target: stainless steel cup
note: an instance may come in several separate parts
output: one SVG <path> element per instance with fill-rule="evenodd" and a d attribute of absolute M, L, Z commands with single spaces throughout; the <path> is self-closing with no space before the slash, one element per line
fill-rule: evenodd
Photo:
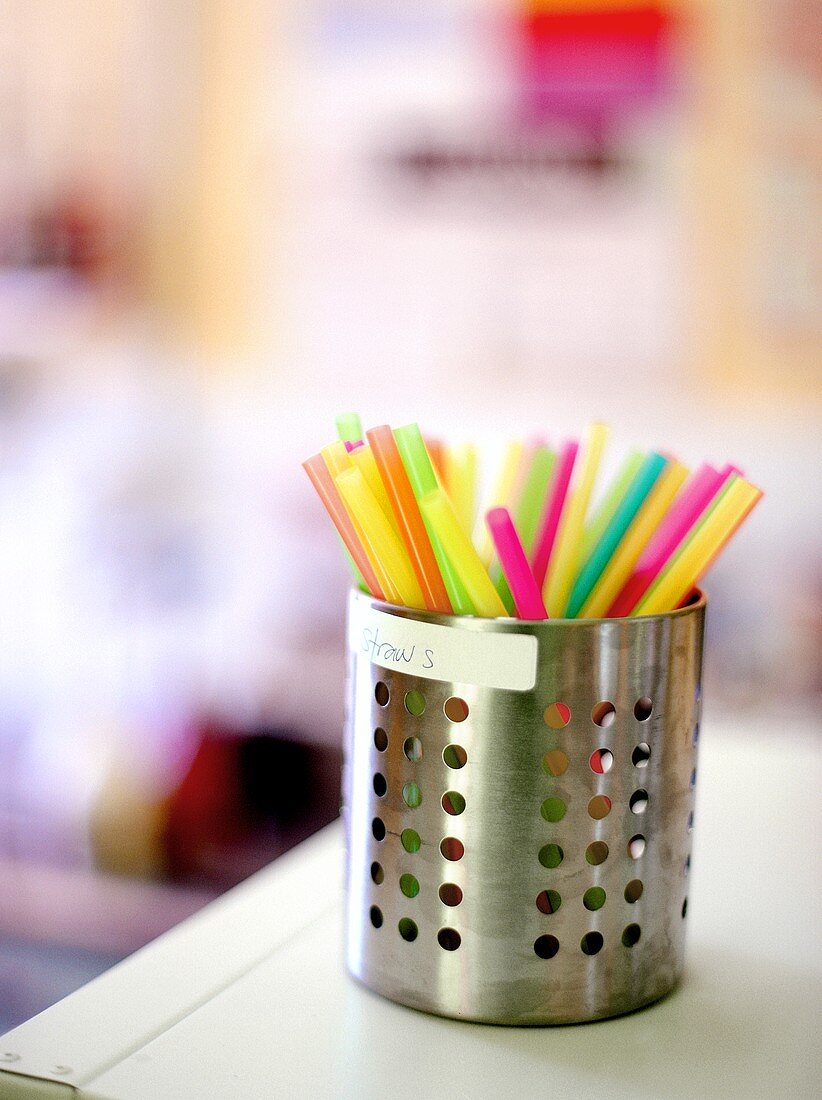
<path fill-rule="evenodd" d="M 673 613 L 637 618 L 528 622 L 438 616 L 391 606 L 353 592 L 349 606 L 349 667 L 344 784 L 347 861 L 346 953 L 349 971 L 366 986 L 394 1001 L 440 1015 L 501 1024 L 555 1024 L 586 1021 L 632 1011 L 663 996 L 674 987 L 682 973 L 696 770 L 705 597 Z"/>

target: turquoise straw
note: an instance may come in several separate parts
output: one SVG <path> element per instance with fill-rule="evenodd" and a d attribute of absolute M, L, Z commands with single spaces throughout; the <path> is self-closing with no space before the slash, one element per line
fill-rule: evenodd
<path fill-rule="evenodd" d="M 651 452 L 644 460 L 612 517 L 599 541 L 595 546 L 574 583 L 565 613 L 567 618 L 573 618 L 577 616 L 647 496 L 669 461 L 658 452 Z"/>

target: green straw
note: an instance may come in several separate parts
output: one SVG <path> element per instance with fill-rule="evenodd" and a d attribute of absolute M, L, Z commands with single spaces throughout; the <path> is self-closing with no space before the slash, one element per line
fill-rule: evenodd
<path fill-rule="evenodd" d="M 651 452 L 644 460 L 601 537 L 579 574 L 573 586 L 566 611 L 566 618 L 573 618 L 577 616 L 645 499 L 669 461 L 659 453 Z"/>
<path fill-rule="evenodd" d="M 555 452 L 546 446 L 538 446 L 534 452 L 528 472 L 518 501 L 513 514 L 514 523 L 526 554 L 530 558 L 536 536 L 556 458 Z"/>
<path fill-rule="evenodd" d="M 587 561 L 594 548 L 601 538 L 642 463 L 644 456 L 641 451 L 631 451 L 625 458 L 620 468 L 610 484 L 606 493 L 585 529 L 580 548 L 580 561 Z"/>
<path fill-rule="evenodd" d="M 427 448 L 417 424 L 411 424 L 394 430 L 396 442 L 411 485 L 418 502 L 428 493 L 439 488 L 439 483 L 433 468 Z M 429 525 L 424 513 L 422 513 L 433 551 L 455 615 L 475 615 L 476 611 L 457 573 L 452 566 L 437 535 Z"/>
<path fill-rule="evenodd" d="M 364 439 L 360 417 L 356 412 L 350 412 L 341 414 L 337 416 L 335 422 L 339 437 L 342 442 L 349 442 L 353 443 L 358 442 Z"/>

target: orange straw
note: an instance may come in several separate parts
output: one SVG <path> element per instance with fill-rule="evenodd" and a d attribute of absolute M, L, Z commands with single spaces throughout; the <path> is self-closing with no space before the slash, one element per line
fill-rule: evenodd
<path fill-rule="evenodd" d="M 319 454 L 313 456 L 302 464 L 337 530 L 340 537 L 373 596 L 379 599 L 385 598 L 370 562 L 356 533 L 348 513 L 340 497 L 323 457 Z"/>
<path fill-rule="evenodd" d="M 453 611 L 427 532 L 416 498 L 390 427 L 385 425 L 370 429 L 366 435 L 399 526 L 399 530 L 421 589 L 427 610 L 448 614 Z"/>

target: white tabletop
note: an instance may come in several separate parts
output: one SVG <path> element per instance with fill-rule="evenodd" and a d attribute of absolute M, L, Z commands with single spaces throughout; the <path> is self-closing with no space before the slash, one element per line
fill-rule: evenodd
<path fill-rule="evenodd" d="M 341 959 L 341 832 L 336 824 L 95 981 L 0 1039 L 0 1064 L 8 1072 L 0 1073 L 0 1097 L 76 1095 L 117 1100 L 255 1100 L 356 1097 L 360 1100 L 501 1097 L 688 1097 L 792 1098 L 818 1095 L 820 998 L 819 902 L 820 772 L 811 723 L 708 723 L 703 723 L 685 980 L 671 997 L 635 1015 L 582 1026 L 523 1029 L 491 1027 L 439 1019 L 392 1004 L 356 985 L 344 972 Z"/>

